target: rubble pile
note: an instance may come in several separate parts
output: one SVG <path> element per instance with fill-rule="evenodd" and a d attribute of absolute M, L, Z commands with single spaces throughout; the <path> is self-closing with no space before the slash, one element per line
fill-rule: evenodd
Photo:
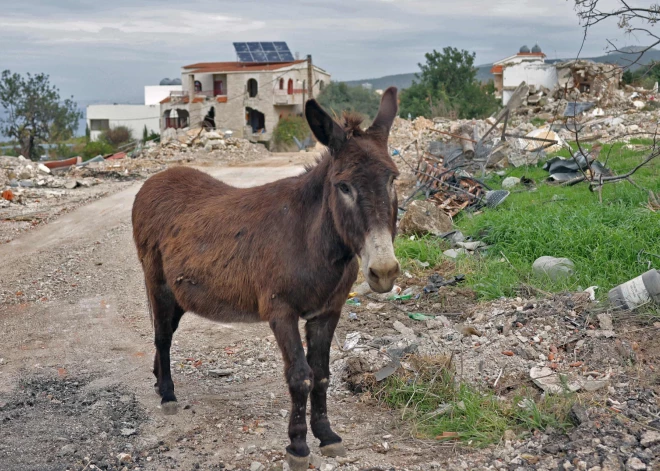
<path fill-rule="evenodd" d="M 270 154 L 264 145 L 254 143 L 246 139 L 233 137 L 228 134 L 222 134 L 217 131 L 208 131 L 202 128 L 185 128 L 177 130 L 169 127 L 161 136 L 161 144 L 158 146 L 145 148 L 138 158 L 149 158 L 169 161 L 174 160 L 184 160 L 192 158 L 190 154 L 194 153 L 195 160 L 202 159 L 207 159 L 219 162 L 247 162 L 261 159 L 266 157 Z M 199 153 L 204 150 L 205 154 Z"/>
<path fill-rule="evenodd" d="M 99 183 L 98 179 L 90 178 L 73 178 L 65 173 L 55 172 L 42 164 L 36 163 L 24 158 L 23 156 L 16 157 L 4 156 L 0 156 L 0 188 L 62 188 L 71 189 L 81 186 L 87 187 L 95 185 Z"/>

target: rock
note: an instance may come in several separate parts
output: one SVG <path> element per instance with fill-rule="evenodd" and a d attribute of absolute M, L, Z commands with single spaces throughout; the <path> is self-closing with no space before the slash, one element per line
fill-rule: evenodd
<path fill-rule="evenodd" d="M 589 392 L 593 392 L 601 389 L 605 387 L 609 384 L 609 379 L 605 379 L 601 380 L 586 380 L 582 385 L 582 389 Z"/>
<path fill-rule="evenodd" d="M 64 186 L 67 189 L 73 189 L 77 187 L 78 185 L 78 184 L 77 180 L 70 179 L 70 180 L 65 181 Z"/>
<path fill-rule="evenodd" d="M 660 433 L 654 430 L 650 430 L 643 433 L 641 437 L 640 444 L 645 448 L 654 446 L 655 445 L 660 444 Z"/>
<path fill-rule="evenodd" d="M 250 467 L 250 471 L 263 471 L 265 468 L 266 467 L 262 464 L 258 462 L 255 461 L 251 463 Z"/>
<path fill-rule="evenodd" d="M 599 321 L 600 329 L 609 331 L 613 330 L 613 326 L 612 319 L 611 315 L 606 313 L 601 313 L 597 315 Z"/>
<path fill-rule="evenodd" d="M 621 471 L 624 469 L 622 463 L 620 459 L 616 454 L 608 453 L 602 463 L 601 466 L 602 471 Z"/>
<path fill-rule="evenodd" d="M 626 470 L 629 471 L 642 471 L 647 469 L 647 467 L 639 458 L 635 457 L 630 457 L 626 463 Z"/>
<path fill-rule="evenodd" d="M 414 332 L 412 328 L 407 327 L 399 321 L 395 321 L 393 324 L 394 329 L 401 333 L 404 337 L 410 340 L 414 340 L 416 337 Z"/>
<path fill-rule="evenodd" d="M 428 234 L 439 236 L 448 232 L 452 231 L 452 218 L 430 201 L 413 201 L 409 206 L 399 224 L 399 229 L 401 233 L 410 235 L 417 234 L 421 235 Z"/>
<path fill-rule="evenodd" d="M 51 170 L 43 164 L 39 163 L 37 167 L 39 171 L 43 172 L 41 173 L 50 174 L 51 172 Z"/>
<path fill-rule="evenodd" d="M 533 382 L 540 388 L 546 392 L 554 394 L 562 393 L 565 389 L 564 381 L 560 378 L 558 374 L 548 367 L 531 367 L 529 375 Z M 581 385 L 578 383 L 568 383 L 566 386 L 568 390 L 574 392 L 580 389 Z"/>
<path fill-rule="evenodd" d="M 220 377 L 229 376 L 233 374 L 235 370 L 231 369 L 214 369 L 208 371 L 209 376 L 216 377 Z"/>
<path fill-rule="evenodd" d="M 310 453 L 310 459 L 309 463 L 316 469 L 320 469 L 323 463 L 323 458 L 319 455 L 312 453 Z"/>
<path fill-rule="evenodd" d="M 134 435 L 137 433 L 136 429 L 130 428 L 122 428 L 120 431 L 121 435 L 126 437 Z"/>
<path fill-rule="evenodd" d="M 468 250 L 464 248 L 459 248 L 457 249 L 449 249 L 443 252 L 443 256 L 444 255 L 450 258 L 454 259 L 458 258 L 459 255 L 465 255 L 469 254 Z"/>
<path fill-rule="evenodd" d="M 59 455 L 64 456 L 68 455 L 72 455 L 76 452 L 76 447 L 72 444 L 67 444 L 60 448 Z"/>
<path fill-rule="evenodd" d="M 512 188 L 520 183 L 521 179 L 517 177 L 510 177 L 512 176 L 505 178 L 502 182 L 502 188 L 504 189 L 508 189 Z"/>
<path fill-rule="evenodd" d="M 284 418 L 286 418 L 289 412 L 285 409 L 281 409 L 279 412 L 280 415 Z"/>
<path fill-rule="evenodd" d="M 334 471 L 336 468 L 336 466 L 330 463 L 325 463 L 320 467 L 320 471 Z"/>
<path fill-rule="evenodd" d="M 126 453 L 120 453 L 117 455 L 117 459 L 118 459 L 120 463 L 128 463 L 132 462 L 132 457 L 130 454 Z"/>
<path fill-rule="evenodd" d="M 569 416 L 573 422 L 577 425 L 589 422 L 589 418 L 585 407 L 577 403 L 574 403 L 570 410 Z"/>
<path fill-rule="evenodd" d="M 535 260 L 532 266 L 534 274 L 538 276 L 548 276 L 551 280 L 555 281 L 572 276 L 575 271 L 573 262 L 567 258 L 559 258 L 548 256 L 543 256 Z"/>

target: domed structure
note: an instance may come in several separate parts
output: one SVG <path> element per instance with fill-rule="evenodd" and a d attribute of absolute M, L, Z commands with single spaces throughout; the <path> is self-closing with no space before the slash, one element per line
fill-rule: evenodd
<path fill-rule="evenodd" d="M 534 53 L 542 53 L 542 51 L 539 45 L 537 44 L 535 44 L 532 49 L 531 52 Z"/>
<path fill-rule="evenodd" d="M 525 45 L 524 45 L 520 48 L 519 52 L 522 53 L 530 53 L 530 49 Z"/>
<path fill-rule="evenodd" d="M 182 85 L 182 82 L 180 78 L 175 78 L 170 81 L 170 85 Z"/>
<path fill-rule="evenodd" d="M 163 86 L 168 85 L 172 85 L 172 83 L 170 79 L 169 78 L 165 78 L 160 81 L 159 85 Z"/>

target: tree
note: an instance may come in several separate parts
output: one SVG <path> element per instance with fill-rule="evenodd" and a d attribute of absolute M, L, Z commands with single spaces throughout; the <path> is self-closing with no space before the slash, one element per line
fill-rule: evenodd
<path fill-rule="evenodd" d="M 318 100 L 321 105 L 327 109 L 332 110 L 337 116 L 341 116 L 342 111 L 355 111 L 371 119 L 375 117 L 378 111 L 380 103 L 380 98 L 376 93 L 361 86 L 355 87 L 349 87 L 345 82 L 333 82 L 324 87 L 323 91 L 318 96 Z"/>
<path fill-rule="evenodd" d="M 45 142 L 54 142 L 72 137 L 82 115 L 72 97 L 62 101 L 58 89 L 49 83 L 49 76 L 45 74 L 30 75 L 29 73 L 24 77 L 16 73 L 12 74 L 9 70 L 4 70 L 0 78 L 0 104 L 5 110 L 7 117 L 0 120 L 0 131 L 9 137 L 16 139 L 19 143 L 23 155 L 36 160 L 39 156 L 38 145 Z"/>
<path fill-rule="evenodd" d="M 499 108 L 498 102 L 494 95 L 494 87 L 482 86 L 476 79 L 476 69 L 474 65 L 475 54 L 467 51 L 445 46 L 441 53 L 435 50 L 431 53 L 425 54 L 426 64 L 419 64 L 420 72 L 412 86 L 401 93 L 401 116 L 406 117 L 409 113 L 412 117 L 423 116 L 430 118 L 437 116 L 448 116 L 466 118 L 471 118 L 487 116 Z"/>

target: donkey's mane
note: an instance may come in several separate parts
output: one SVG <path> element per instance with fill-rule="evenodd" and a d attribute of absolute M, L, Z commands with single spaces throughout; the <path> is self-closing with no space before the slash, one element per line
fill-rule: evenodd
<path fill-rule="evenodd" d="M 353 111 L 343 111 L 341 119 L 337 124 L 341 126 L 346 133 L 347 138 L 355 137 L 364 135 L 366 131 L 361 128 L 362 121 L 364 121 L 364 117 L 360 113 Z M 324 149 L 319 157 L 316 158 L 314 163 L 304 165 L 305 173 L 308 173 L 321 164 L 325 159 L 330 157 L 331 152 L 328 149 Z"/>

